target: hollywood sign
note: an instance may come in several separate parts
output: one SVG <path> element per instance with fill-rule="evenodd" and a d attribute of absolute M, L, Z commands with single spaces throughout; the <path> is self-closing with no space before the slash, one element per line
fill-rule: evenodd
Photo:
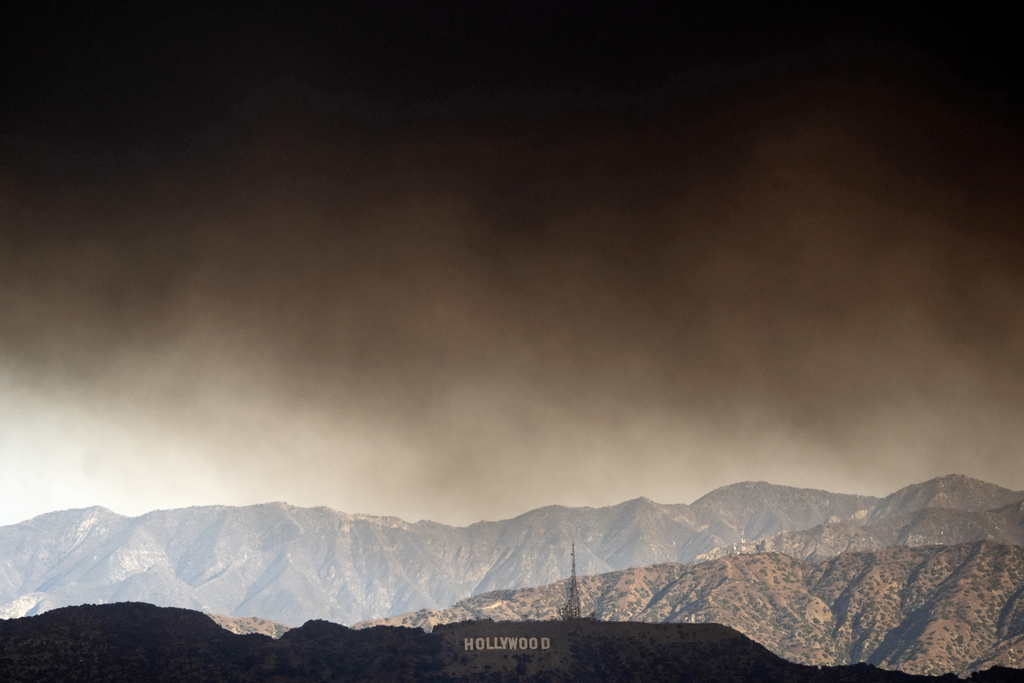
<path fill-rule="evenodd" d="M 533 637 L 529 638 L 523 637 L 477 637 L 477 638 L 464 638 L 464 650 L 472 650 L 476 651 L 487 650 L 546 650 L 550 648 L 550 638 L 546 637 L 539 638 Z"/>

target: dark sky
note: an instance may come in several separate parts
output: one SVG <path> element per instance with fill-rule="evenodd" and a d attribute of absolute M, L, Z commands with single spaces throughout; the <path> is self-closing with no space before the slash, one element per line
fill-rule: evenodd
<path fill-rule="evenodd" d="M 0 18 L 0 258 L 0 524 L 50 510 L 101 503 L 123 514 L 195 504 L 274 501 L 459 523 L 510 516 L 544 504 L 605 505 L 642 495 L 664 502 L 689 502 L 716 486 L 747 479 L 881 495 L 907 484 L 956 471 L 1023 490 L 1024 400 L 1024 158 L 1021 53 L 1009 17 L 938 3 L 777 6 L 649 1 L 637 3 L 373 3 L 220 5 L 35 3 Z"/>

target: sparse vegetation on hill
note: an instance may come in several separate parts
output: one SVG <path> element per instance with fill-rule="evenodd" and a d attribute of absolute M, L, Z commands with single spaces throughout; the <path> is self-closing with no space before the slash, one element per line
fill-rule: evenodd
<path fill-rule="evenodd" d="M 216 614 L 207 614 L 212 620 L 223 628 L 235 634 L 260 634 L 269 636 L 273 638 L 279 638 L 291 628 L 269 620 L 252 617 L 233 617 Z"/>
<path fill-rule="evenodd" d="M 997 664 L 1024 667 L 1024 548 L 985 542 L 955 546 L 897 547 L 874 552 L 848 553 L 814 564 L 779 554 L 733 555 L 695 565 L 664 564 L 580 578 L 583 609 L 604 620 L 664 623 L 721 623 L 733 627 L 786 659 L 810 665 L 837 665 L 864 662 L 917 674 L 965 673 Z M 565 587 L 559 583 L 537 588 L 492 592 L 461 601 L 448 610 L 427 610 L 375 622 L 430 628 L 434 625 L 483 618 L 506 620 L 553 618 Z"/>

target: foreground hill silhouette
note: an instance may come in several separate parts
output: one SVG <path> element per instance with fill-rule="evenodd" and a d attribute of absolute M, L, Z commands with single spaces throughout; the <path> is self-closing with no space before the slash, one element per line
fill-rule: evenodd
<path fill-rule="evenodd" d="M 862 682 L 958 681 L 954 675 L 932 678 L 878 669 L 866 664 L 832 668 L 803 666 L 787 662 L 732 629 L 716 624 L 649 624 L 588 621 L 560 622 L 465 622 L 440 626 L 429 634 L 417 629 L 382 626 L 358 631 L 324 621 L 311 621 L 276 640 L 264 635 L 230 633 L 202 613 L 178 608 L 160 608 L 140 602 L 60 608 L 39 616 L 0 621 L 0 680 L 13 682 L 86 681 L 435 681 L 721 681 L 817 681 Z M 1020 671 L 995 668 L 972 675 L 968 680 L 987 682 L 1021 680 Z"/>

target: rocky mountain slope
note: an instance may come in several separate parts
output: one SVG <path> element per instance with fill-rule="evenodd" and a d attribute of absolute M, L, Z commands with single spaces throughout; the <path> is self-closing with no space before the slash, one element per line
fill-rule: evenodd
<path fill-rule="evenodd" d="M 690 563 L 703 554 L 792 531 L 836 528 L 836 524 L 870 535 L 908 515 L 930 510 L 949 518 L 940 525 L 919 525 L 901 541 L 909 545 L 994 538 L 1007 541 L 1021 527 L 1009 505 L 1024 501 L 1024 494 L 960 476 L 949 476 L 912 486 L 883 499 L 750 482 L 719 488 L 691 504 L 659 504 L 643 498 L 604 508 L 544 507 L 507 520 L 454 527 L 427 521 L 411 523 L 394 518 L 341 513 L 327 508 L 298 508 L 279 503 L 241 507 L 202 507 L 154 512 L 130 519 L 100 507 L 51 513 L 0 529 L 0 618 L 38 614 L 59 606 L 132 600 L 196 609 L 236 617 L 258 617 L 293 626 L 315 618 L 347 623 L 422 609 L 445 607 L 464 597 L 489 591 L 548 584 L 566 575 L 570 545 L 575 538 L 579 573 L 594 574 L 665 562 Z M 1007 531 L 993 536 L 997 522 Z M 819 554 L 828 551 L 827 544 L 818 544 Z"/>
<path fill-rule="evenodd" d="M 382 627 L 358 631 L 327 622 L 312 621 L 275 639 L 260 635 L 236 635 L 220 628 L 199 612 L 134 603 L 63 608 L 38 616 L 0 622 L 0 679 L 11 683 L 83 681 L 296 681 L 327 680 L 340 682 L 441 681 L 546 682 L 602 681 L 606 683 L 685 681 L 808 683 L 905 683 L 935 680 L 861 665 L 831 668 L 808 667 L 784 661 L 729 627 L 713 625 L 576 622 L 471 622 L 442 626 L 431 633 L 413 629 Z M 991 683 L 1019 680 L 1019 672 L 996 668 L 970 676 L 975 683 Z"/>
<path fill-rule="evenodd" d="M 863 662 L 916 674 L 964 673 L 997 665 L 1024 668 L 1024 548 L 985 541 L 954 546 L 896 547 L 873 552 L 847 553 L 815 564 L 780 554 L 732 555 L 694 565 L 663 564 L 580 578 L 584 612 L 594 612 L 599 620 L 683 623 L 720 623 L 733 627 L 786 659 L 806 664 L 833 665 Z M 471 619 L 519 620 L 553 618 L 566 593 L 565 581 L 543 587 L 491 592 L 461 601 L 446 611 L 424 610 L 375 623 L 425 627 Z"/>
<path fill-rule="evenodd" d="M 233 617 L 216 614 L 207 614 L 207 616 L 224 629 L 239 635 L 252 634 L 266 635 L 273 638 L 279 638 L 291 629 L 287 626 L 268 620 L 255 617 Z"/>

